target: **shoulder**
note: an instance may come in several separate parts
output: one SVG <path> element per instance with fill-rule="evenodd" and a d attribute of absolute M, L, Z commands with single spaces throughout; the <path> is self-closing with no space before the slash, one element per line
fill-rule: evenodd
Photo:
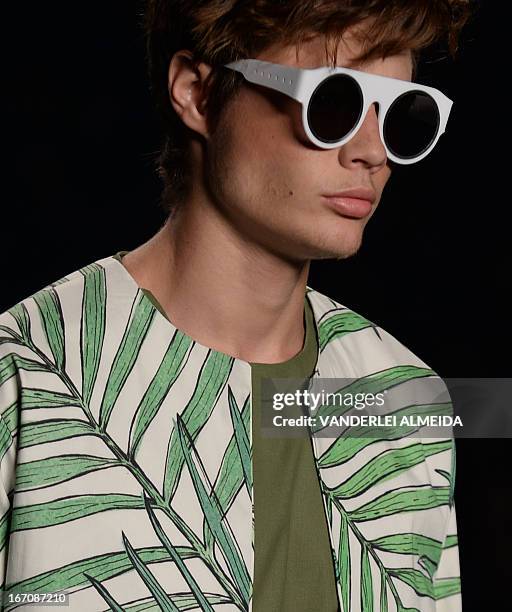
<path fill-rule="evenodd" d="M 348 376 L 359 376 L 399 366 L 410 366 L 428 370 L 433 374 L 433 370 L 412 350 L 376 322 L 372 321 L 362 314 L 322 293 L 308 286 L 307 294 L 314 312 L 318 336 L 320 354 L 319 361 L 324 364 L 331 363 Z M 331 372 L 325 375 L 335 375 Z"/>
<path fill-rule="evenodd" d="M 0 415 L 12 404 L 14 399 L 27 384 L 36 388 L 52 383 L 51 374 L 66 370 L 67 366 L 76 362 L 76 357 L 83 353 L 86 342 L 95 336 L 105 319 L 105 307 L 107 291 L 111 289 L 115 297 L 117 287 L 116 276 L 119 272 L 116 260 L 111 257 L 105 257 L 69 273 L 16 303 L 0 315 Z"/>
<path fill-rule="evenodd" d="M 76 319 L 80 320 L 83 307 L 87 305 L 87 297 L 94 297 L 90 294 L 95 292 L 97 297 L 102 285 L 107 286 L 107 270 L 112 267 L 113 257 L 105 257 L 73 271 L 58 279 L 21 300 L 0 315 L 0 347 L 6 344 L 7 335 L 29 344 L 33 334 L 45 331 L 45 335 L 53 337 L 54 342 L 58 342 L 59 328 L 64 322 L 72 324 Z"/>
<path fill-rule="evenodd" d="M 423 360 L 393 335 L 371 320 L 350 308 L 315 290 L 309 290 L 307 294 L 315 314 L 319 339 L 319 354 L 316 372 L 323 385 L 326 379 L 336 380 L 333 390 L 340 389 L 338 382 L 343 381 L 341 387 L 374 394 L 387 393 L 386 412 L 409 417 L 413 415 L 432 416 L 453 414 L 451 397 L 445 381 Z M 449 473 L 453 468 L 451 450 L 442 460 L 442 469 Z M 433 464 L 433 459 L 425 457 L 432 483 L 439 478 L 435 473 L 437 469 Z"/>

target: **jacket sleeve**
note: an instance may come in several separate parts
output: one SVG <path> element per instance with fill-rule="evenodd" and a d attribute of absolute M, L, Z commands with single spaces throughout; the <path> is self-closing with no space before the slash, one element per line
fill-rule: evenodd
<path fill-rule="evenodd" d="M 451 508 L 439 563 L 434 578 L 434 587 L 436 595 L 436 612 L 460 612 L 462 608 L 460 581 L 460 571 L 456 511 L 455 503 L 453 503 Z"/>
<path fill-rule="evenodd" d="M 436 612 L 462 612 L 461 586 L 459 552 L 455 497 L 456 465 L 456 448 L 455 439 L 452 438 L 452 449 L 450 459 L 450 481 L 451 485 L 450 504 L 450 512 L 446 524 L 441 553 L 437 569 L 433 576 L 434 582 L 434 590 L 436 598 Z"/>
<path fill-rule="evenodd" d="M 15 374 L 15 365 L 11 355 L 0 350 L 0 591 L 2 595 L 0 602 L 0 610 L 4 610 L 3 599 L 3 592 L 5 588 L 8 558 L 10 530 L 12 509 L 12 500 L 16 475 L 16 421 L 18 392 L 17 387 L 17 378 Z"/>

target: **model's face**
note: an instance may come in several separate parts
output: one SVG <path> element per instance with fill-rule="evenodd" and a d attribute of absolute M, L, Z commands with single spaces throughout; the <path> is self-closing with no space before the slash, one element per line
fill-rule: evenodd
<path fill-rule="evenodd" d="M 218 130 L 208 141 L 208 183 L 216 204 L 246 238 L 292 260 L 350 257 L 359 249 L 364 228 L 375 211 L 391 172 L 384 147 L 380 139 L 376 105 L 371 106 L 359 131 L 349 142 L 340 147 L 328 150 L 316 148 L 303 132 L 300 103 L 278 92 L 246 82 L 223 114 Z M 337 65 L 404 80 L 412 79 L 412 60 L 409 52 L 359 65 L 350 63 L 360 50 L 350 32 L 338 48 Z M 327 65 L 323 38 L 317 37 L 301 45 L 297 61 L 296 47 L 269 49 L 255 59 L 305 68 Z M 370 213 L 362 219 L 344 216 L 333 208 L 322 195 L 357 187 L 370 187 L 377 196 Z"/>

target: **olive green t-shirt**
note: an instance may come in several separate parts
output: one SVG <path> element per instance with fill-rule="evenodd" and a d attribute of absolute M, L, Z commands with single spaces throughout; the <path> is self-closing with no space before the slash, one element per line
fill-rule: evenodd
<path fill-rule="evenodd" d="M 312 308 L 305 295 L 304 321 L 305 335 L 303 347 L 299 353 L 287 361 L 275 364 L 251 363 L 252 379 L 252 438 L 254 514 L 254 575 L 252 612 L 335 612 L 339 610 L 332 557 L 326 519 L 310 437 L 290 438 L 265 436 L 261 431 L 261 402 L 260 385 L 262 378 L 281 378 L 304 379 L 312 374 L 316 366 L 318 351 L 318 341 Z M 141 288 L 157 309 L 167 318 L 166 314 L 150 290 Z M 120 251 L 114 257 L 120 261 L 128 251 Z"/>
<path fill-rule="evenodd" d="M 255 529 L 255 570 L 253 590 L 253 612 L 337 612 L 338 607 L 333 564 L 327 525 L 310 437 L 290 438 L 265 436 L 260 427 L 262 410 L 271 408 L 261 401 L 260 381 L 266 377 L 300 379 L 309 378 L 317 365 L 318 344 L 312 308 L 306 295 L 305 300 L 305 338 L 302 350 L 288 361 L 275 364 L 252 363 L 253 415 L 253 473 Z M 300 407 L 294 407 L 296 416 L 300 415 Z"/>

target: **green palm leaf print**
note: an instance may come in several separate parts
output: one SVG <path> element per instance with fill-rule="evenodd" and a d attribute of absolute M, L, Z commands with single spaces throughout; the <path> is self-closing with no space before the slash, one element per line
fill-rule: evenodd
<path fill-rule="evenodd" d="M 109 609 L 115 612 L 123 612 L 123 609 L 104 586 L 95 579 L 87 574 L 85 574 L 99 593 L 105 600 L 109 606 Z"/>
<path fill-rule="evenodd" d="M 420 443 L 413 444 L 406 447 L 385 451 L 372 459 L 342 483 L 330 491 L 333 496 L 342 499 L 354 497 L 366 491 L 377 483 L 393 477 L 424 461 L 425 457 L 450 449 L 452 444 L 450 440 L 426 444 Z"/>
<path fill-rule="evenodd" d="M 213 489 L 224 514 L 226 514 L 245 481 L 246 487 L 249 482 L 252 486 L 252 473 L 247 478 L 244 473 L 250 470 L 246 467 L 245 472 L 242 465 L 242 460 L 239 449 L 239 443 L 237 442 L 235 433 L 233 433 L 223 456 L 221 466 L 214 483 Z M 250 408 L 250 395 L 248 395 L 241 410 L 241 420 L 247 439 L 249 438 L 251 413 Z M 207 521 L 203 520 L 203 532 L 205 544 L 208 550 L 212 551 L 214 542 L 213 535 Z M 232 405 L 234 409 L 236 403 L 233 397 Z M 252 488 L 249 493 L 252 495 Z"/>
<path fill-rule="evenodd" d="M 336 576 L 339 583 L 343 612 L 350 612 L 354 606 L 353 577 L 354 565 L 351 561 L 355 547 L 359 546 L 360 560 L 358 585 L 360 589 L 358 606 L 361 612 L 373 612 L 374 604 L 376 571 L 380 577 L 379 606 L 381 612 L 388 611 L 388 592 L 393 596 L 395 606 L 401 612 L 407 611 L 395 582 L 400 582 L 412 588 L 416 594 L 433 600 L 457 593 L 460 589 L 460 578 L 436 578 L 435 574 L 444 548 L 456 544 L 456 539 L 448 536 L 445 542 L 417 533 L 386 533 L 379 537 L 375 537 L 379 521 L 407 513 L 415 513 L 451 505 L 453 500 L 453 476 L 442 470 L 435 470 L 448 480 L 449 486 L 434 486 L 417 482 L 404 487 L 406 480 L 394 481 L 436 455 L 454 450 L 453 439 L 425 441 L 421 438 L 404 445 L 385 447 L 380 453 L 364 458 L 363 453 L 373 445 L 379 445 L 384 441 L 404 441 L 420 429 L 412 425 L 403 427 L 352 427 L 349 434 L 336 437 L 331 444 L 324 446 L 316 461 L 319 471 L 340 468 L 349 462 L 358 460 L 356 469 L 347 469 L 345 479 L 335 484 L 322 484 L 329 525 L 333 524 L 333 514 L 337 512 L 340 526 L 336 565 Z M 437 375 L 430 368 L 400 364 L 361 377 L 339 390 L 339 393 L 381 393 L 412 381 Z M 325 350 L 334 339 L 372 327 L 380 339 L 378 331 L 372 323 L 350 311 L 336 308 L 326 314 L 319 327 L 320 351 Z M 418 403 L 402 406 L 389 413 L 400 419 L 404 416 L 449 415 L 454 413 L 450 402 L 438 403 Z M 352 406 L 344 407 L 326 402 L 316 411 L 317 416 L 341 415 L 352 410 Z M 393 553 L 404 557 L 404 567 L 388 567 L 378 553 Z M 371 523 L 373 538 L 365 538 L 365 523 Z M 312 435 L 321 431 L 324 426 L 318 418 L 317 425 L 311 429 Z M 391 483 L 387 491 L 382 488 L 383 482 Z M 411 557 L 420 568 L 413 567 Z"/>
<path fill-rule="evenodd" d="M 40 459 L 19 464 L 16 474 L 16 486 L 17 490 L 25 490 L 51 486 L 83 475 L 97 470 L 106 468 L 119 464 L 117 460 L 87 455 L 73 455 L 69 454 Z"/>
<path fill-rule="evenodd" d="M 136 362 L 143 342 L 155 315 L 155 310 L 149 301 L 142 295 L 136 301 L 130 314 L 130 320 L 126 328 L 121 342 L 116 353 L 108 378 L 100 408 L 99 424 L 102 430 L 106 429 L 115 403 L 128 377 Z"/>
<path fill-rule="evenodd" d="M 11 308 L 9 312 L 10 312 L 15 319 L 20 329 L 21 335 L 25 340 L 29 339 L 31 335 L 30 328 L 31 330 L 30 318 L 26 307 L 23 303 L 19 303 Z"/>
<path fill-rule="evenodd" d="M 0 550 L 6 555 L 11 544 L 16 554 L 41 542 L 49 558 L 31 558 L 19 581 L 3 585 L 7 595 L 22 592 L 68 592 L 80 606 L 82 594 L 96 609 L 132 611 L 236 609 L 247 612 L 251 602 L 254 523 L 250 524 L 253 487 L 251 435 L 251 396 L 246 369 L 233 358 L 198 344 L 164 320 L 144 293 L 132 284 L 110 290 L 120 269 L 95 263 L 85 267 L 70 280 L 78 283 L 79 293 L 58 281 L 11 309 L 0 325 L 0 383 L 7 391 L 0 416 L 0 457 L 3 468 L 16 462 L 15 482 L 4 482 L 9 509 L 0 519 Z M 342 612 L 415 611 L 421 597 L 430 605 L 460 591 L 460 578 L 438 571 L 447 549 L 458 546 L 457 535 L 440 531 L 454 502 L 454 443 L 447 439 L 407 438 L 419 430 L 416 426 L 398 428 L 352 428 L 350 435 L 312 445 L 330 534 Z M 317 371 L 331 371 L 329 359 L 346 340 L 348 358 L 354 357 L 354 370 L 371 371 L 343 389 L 343 393 L 379 393 L 435 376 L 433 370 L 396 359 L 392 350 L 372 360 L 367 354 L 385 338 L 373 323 L 350 310 L 328 302 L 317 318 L 321 359 Z M 451 402 L 401 405 L 392 414 L 398 417 L 452 414 Z M 43 543 L 58 533 L 77 534 L 77 539 L 51 551 Z M 351 351 L 357 334 L 373 338 L 360 354 Z M 324 404 L 316 416 L 340 415 L 339 406 Z M 21 604 L 10 602 L 3 608 L 10 611 Z M 310 434 L 322 433 L 320 425 Z"/>
<path fill-rule="evenodd" d="M 148 589 L 152 594 L 156 602 L 164 612 L 176 612 L 179 610 L 169 595 L 165 591 L 155 578 L 147 566 L 143 562 L 138 555 L 123 532 L 122 535 L 124 544 L 128 555 L 133 565 L 139 574 Z"/>
<path fill-rule="evenodd" d="M 32 324 L 25 304 L 12 310 L 20 332 L 3 325 L 9 343 L 22 345 L 33 351 L 34 359 L 9 354 L 0 360 L 0 384 L 14 377 L 22 369 L 41 372 L 60 380 L 66 391 L 23 387 L 21 410 L 61 409 L 73 407 L 83 412 L 83 420 L 75 418 L 56 418 L 22 423 L 19 429 L 16 403 L 4 410 L 0 420 L 0 451 L 4 454 L 11 448 L 14 434 L 18 434 L 18 451 L 38 445 L 88 437 L 104 444 L 109 456 L 103 457 L 85 453 L 67 453 L 18 463 L 16 474 L 16 490 L 22 492 L 59 486 L 99 471 L 115 468 L 128 471 L 143 487 L 144 497 L 120 493 L 64 495 L 57 499 L 15 506 L 0 519 L 0 532 L 3 547 L 8 533 L 12 533 L 61 525 L 114 510 L 139 510 L 158 507 L 189 542 L 190 546 L 173 546 L 149 513 L 149 520 L 165 546 L 134 549 L 123 535 L 125 551 L 98 555 L 70 563 L 7 586 L 6 593 L 76 591 L 92 585 L 112 609 L 154 609 L 185 610 L 197 607 L 198 600 L 205 611 L 219 603 L 232 603 L 242 610 L 250 598 L 251 584 L 246 567 L 228 524 L 219 514 L 219 529 L 214 529 L 215 538 L 222 541 L 235 577 L 228 576 L 215 557 L 214 551 L 207 548 L 166 500 L 137 463 L 134 456 L 143 443 L 145 435 L 173 384 L 180 375 L 193 344 L 189 338 L 178 332 L 174 336 L 134 414 L 126 452 L 109 433 L 110 418 L 154 319 L 154 309 L 148 307 L 148 301 L 137 295 L 105 383 L 96 422 L 89 405 L 97 382 L 106 330 L 106 283 L 104 269 L 95 265 L 85 268 L 80 329 L 81 383 L 76 385 L 66 370 L 65 337 L 60 300 L 51 286 L 35 299 L 50 355 L 37 345 L 31 335 Z M 234 360 L 210 350 L 201 372 L 193 396 L 183 412 L 183 422 L 187 422 L 196 436 L 205 425 L 228 379 Z M 135 568 L 153 595 L 133 602 L 128 606 L 110 596 L 105 581 L 131 571 Z M 148 565 L 172 561 L 187 579 L 191 593 L 167 594 L 153 577 Z M 201 593 L 184 564 L 185 559 L 200 558 L 226 593 Z M 170 481 L 176 486 L 185 463 L 179 435 L 170 433 L 175 442 L 171 449 L 179 465 L 167 464 Z M 249 411 L 247 406 L 242 417 L 247 427 Z"/>
<path fill-rule="evenodd" d="M 183 411 L 181 417 L 190 437 L 195 440 L 209 419 L 215 407 L 216 403 L 226 384 L 233 365 L 233 358 L 216 351 L 209 351 L 201 369 L 193 394 Z M 163 489 L 165 500 L 170 503 L 177 488 L 179 479 L 184 463 L 184 459 L 178 438 L 178 430 L 174 428 L 170 437 L 167 455 L 165 476 Z"/>
<path fill-rule="evenodd" d="M 62 524 L 74 520 L 110 510 L 143 508 L 142 500 L 136 495 L 118 494 L 93 494 L 72 496 L 55 500 L 13 508 L 11 531 L 15 531 L 45 527 Z"/>
<path fill-rule="evenodd" d="M 84 288 L 82 304 L 81 331 L 82 373 L 82 395 L 84 403 L 89 404 L 98 371 L 105 333 L 106 321 L 106 281 L 104 268 L 94 263 L 82 270 L 84 278 Z"/>
<path fill-rule="evenodd" d="M 380 372 L 373 373 L 359 378 L 338 390 L 341 393 L 354 396 L 361 393 L 370 394 L 374 394 L 383 393 L 408 381 L 434 376 L 435 374 L 431 369 L 408 365 L 404 366 L 400 365 L 386 369 Z M 352 409 L 352 406 L 348 406 L 340 407 L 339 404 L 326 402 L 320 406 L 317 412 L 318 417 L 327 417 L 335 415 L 340 415 Z M 326 426 L 318 418 L 317 423 L 312 429 L 312 433 L 317 433 Z"/>
<path fill-rule="evenodd" d="M 241 553 L 231 529 L 224 515 L 216 496 L 211 494 L 213 488 L 209 482 L 206 473 L 182 418 L 178 414 L 176 427 L 178 431 L 181 448 L 199 501 L 205 518 L 211 530 L 229 568 L 230 573 L 233 578 L 235 587 L 240 593 L 245 604 L 248 605 L 251 589 L 250 578 Z M 196 460 L 200 468 L 196 467 Z"/>
<path fill-rule="evenodd" d="M 64 336 L 63 321 L 64 320 L 59 299 L 55 290 L 51 288 L 36 293 L 34 299 L 38 306 L 42 323 L 53 357 L 53 362 L 59 370 L 65 370 Z"/>
<path fill-rule="evenodd" d="M 319 324 L 319 348 L 321 353 L 327 345 L 335 339 L 341 337 L 346 334 L 368 328 L 373 326 L 373 323 L 353 311 L 348 310 L 345 312 L 341 312 L 331 315 Z"/>
<path fill-rule="evenodd" d="M 229 396 L 229 404 L 234 432 L 234 436 L 240 457 L 244 478 L 249 496 L 252 496 L 252 478 L 251 455 L 251 449 L 248 434 L 240 412 L 230 388 L 228 388 Z"/>
<path fill-rule="evenodd" d="M 173 336 L 166 352 L 154 377 L 145 392 L 135 414 L 135 420 L 130 431 L 130 438 L 128 456 L 134 458 L 145 433 L 158 411 L 183 367 L 184 361 L 191 347 L 191 340 L 181 332 L 176 331 Z"/>
<path fill-rule="evenodd" d="M 318 462 L 320 467 L 333 467 L 345 463 L 367 447 L 383 439 L 388 440 L 397 440 L 408 436 L 418 431 L 419 427 L 412 426 L 371 428 L 353 427 L 351 436 L 341 436 L 323 453 Z M 404 416 L 411 417 L 428 415 L 433 416 L 448 415 L 452 413 L 452 403 L 447 403 L 410 405 L 388 413 L 396 416 L 398 421 Z"/>
<path fill-rule="evenodd" d="M 46 443 L 56 441 L 60 441 L 85 435 L 95 435 L 96 431 L 93 425 L 77 419 L 50 419 L 34 423 L 22 423 L 19 429 L 19 435 L 18 448 L 21 449 Z"/>
<path fill-rule="evenodd" d="M 70 591 L 87 586 L 91 577 L 100 582 L 104 582 L 121 575 L 133 569 L 132 562 L 124 550 L 120 552 L 113 552 L 95 556 L 70 563 L 58 568 L 40 574 L 36 576 L 20 582 L 6 590 L 7 594 L 13 594 L 17 592 L 47 592 Z M 169 555 L 167 549 L 161 545 L 157 547 L 146 547 L 136 549 L 139 558 L 146 564 L 169 562 Z M 196 558 L 199 554 L 190 547 L 179 546 L 175 549 L 182 559 Z"/>
<path fill-rule="evenodd" d="M 201 609 L 207 612 L 214 612 L 212 607 L 207 599 L 200 589 L 199 586 L 182 559 L 179 553 L 169 540 L 149 503 L 147 496 L 143 494 L 145 506 L 154 529 L 158 537 L 168 552 L 170 556 L 180 571 Z"/>

